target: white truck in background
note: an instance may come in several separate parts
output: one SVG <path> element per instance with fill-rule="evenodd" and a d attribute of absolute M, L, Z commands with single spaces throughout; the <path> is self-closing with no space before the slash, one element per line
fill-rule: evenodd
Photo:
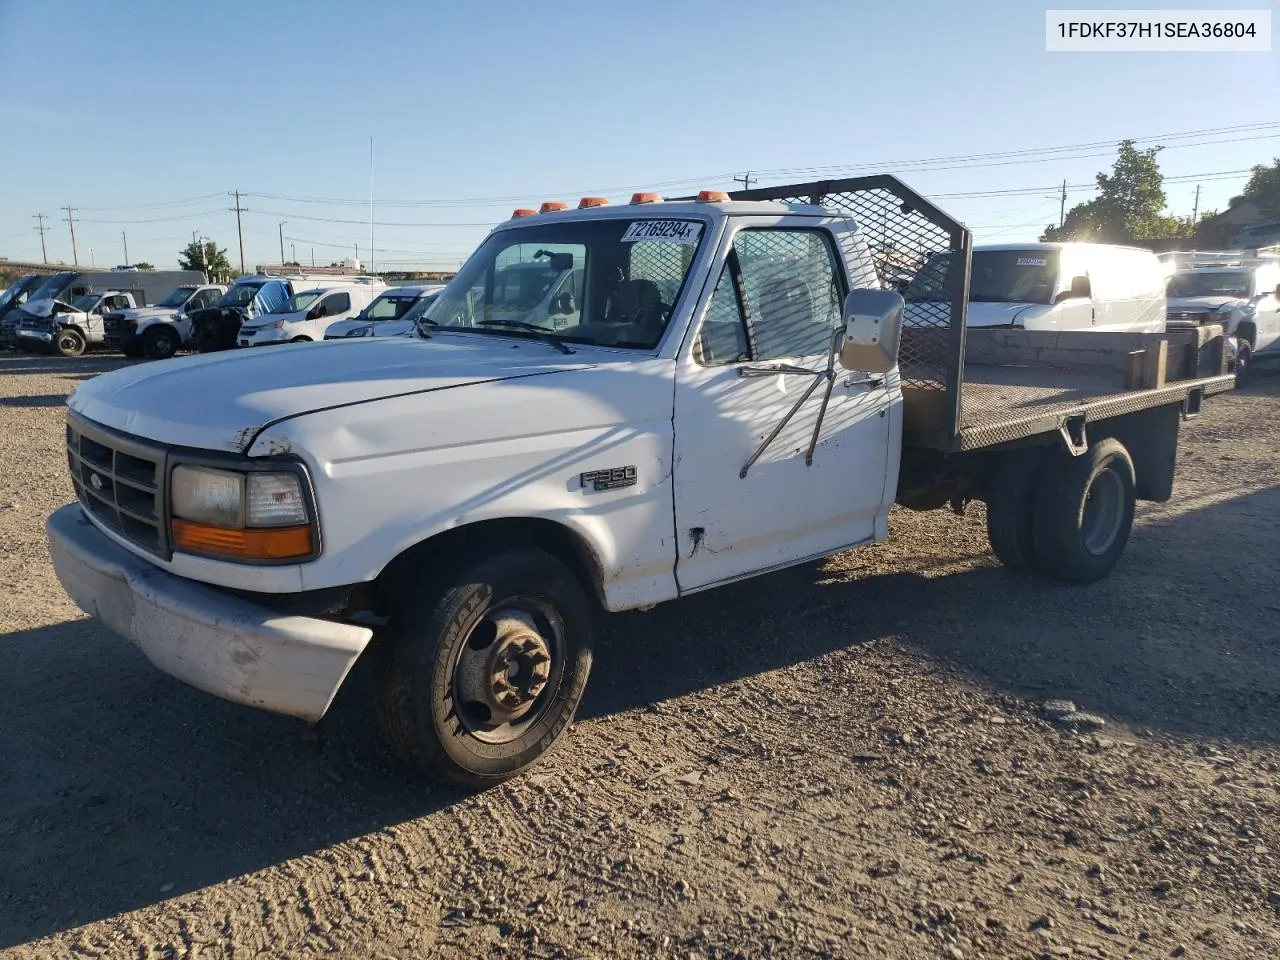
<path fill-rule="evenodd" d="M 1268 255 L 1241 251 L 1193 251 L 1168 254 L 1166 258 L 1173 272 L 1168 284 L 1168 322 L 1196 326 L 1212 323 L 1222 324 L 1234 341 L 1234 365 L 1238 382 L 1243 383 L 1253 362 L 1280 354 L 1280 253 Z"/>
<path fill-rule="evenodd" d="M 46 525 L 55 572 L 75 603 L 136 644 L 162 671 L 230 700 L 318 723 L 359 656 L 374 658 L 377 709 L 389 744 L 413 768 L 452 782 L 484 787 L 524 770 L 557 742 L 571 724 L 591 667 L 596 614 L 644 608 L 886 538 L 894 502 L 919 511 L 984 500 L 994 555 L 1010 569 L 1073 585 L 1105 578 L 1122 556 L 1138 501 L 1171 498 L 1179 428 L 1214 393 L 1232 388 L 1221 327 L 1157 334 L 967 329 L 971 233 L 892 176 L 875 176 L 667 201 L 642 193 L 628 204 L 525 215 L 495 227 L 417 323 L 417 335 L 324 343 L 299 351 L 260 350 L 185 360 L 180 381 L 153 366 L 134 366 L 83 382 L 68 399 L 67 454 L 77 501 L 51 514 Z M 939 249 L 952 253 L 946 298 L 920 304 L 913 325 L 903 325 L 904 299 L 882 286 L 885 250 L 921 263 Z M 574 298 L 507 297 L 498 281 L 514 260 L 548 250 L 575 280 Z"/>
<path fill-rule="evenodd" d="M 145 356 L 151 359 L 165 359 L 172 356 L 190 343 L 190 323 L 188 312 L 212 306 L 225 294 L 227 288 L 220 284 L 185 284 L 177 287 L 156 305 L 108 313 L 103 319 L 107 345 L 120 349 L 128 357 L 136 358 Z"/>
<path fill-rule="evenodd" d="M 114 290 L 81 294 L 69 304 L 55 298 L 31 302 L 21 314 L 15 334 L 18 349 L 48 353 L 55 352 L 67 357 L 80 357 L 89 346 L 105 343 L 104 316 L 110 312 L 136 308 L 133 293 Z"/>

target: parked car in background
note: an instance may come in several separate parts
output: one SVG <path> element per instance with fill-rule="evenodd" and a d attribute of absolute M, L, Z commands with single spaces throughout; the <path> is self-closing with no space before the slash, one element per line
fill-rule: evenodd
<path fill-rule="evenodd" d="M 185 284 L 177 287 L 166 297 L 154 306 L 112 312 L 103 317 L 107 344 L 122 350 L 126 356 L 135 357 L 147 356 L 152 359 L 163 359 L 171 356 L 189 342 L 190 326 L 188 312 L 212 306 L 225 294 L 227 287 L 216 284 Z"/>
<path fill-rule="evenodd" d="M 1162 332 L 1165 324 L 1165 271 L 1153 251 L 1132 247 L 1083 243 L 1038 243 L 974 246 L 972 254 L 972 270 L 967 320 L 968 327 L 1006 327 L 1039 331 L 1084 330 L 1120 332 Z M 950 299 L 948 273 L 951 253 L 943 252 L 933 255 L 906 287 L 907 325 L 930 326 Z"/>
<path fill-rule="evenodd" d="M 1253 360 L 1280 353 L 1280 256 L 1250 256 L 1238 251 L 1180 253 L 1169 256 L 1174 271 L 1167 288 L 1169 322 L 1200 325 L 1218 322 L 1235 340 L 1235 367 L 1238 380 L 1243 380 Z"/>
<path fill-rule="evenodd" d="M 251 320 L 246 320 L 238 332 L 238 347 L 310 342 L 324 339 L 326 329 L 332 323 L 348 319 L 367 307 L 383 286 L 382 281 L 363 278 L 364 282 L 351 282 L 341 277 L 298 292 L 271 310 Z"/>
<path fill-rule="evenodd" d="M 22 313 L 15 333 L 17 345 L 22 349 L 43 352 L 56 352 L 70 357 L 81 356 L 89 345 L 104 344 L 104 315 L 110 312 L 134 308 L 136 304 L 133 294 L 129 292 L 109 290 L 98 293 L 85 293 L 69 304 L 53 299 L 32 302 Z"/>
<path fill-rule="evenodd" d="M 351 335 L 360 336 L 374 335 L 373 330 L 389 323 L 396 323 L 425 299 L 433 298 L 445 285 L 436 284 L 432 285 L 411 285 L 390 287 L 376 297 L 367 307 L 354 317 L 329 324 L 323 339 L 342 339 Z"/>
<path fill-rule="evenodd" d="M 212 352 L 235 348 L 238 344 L 238 334 L 243 323 L 252 321 L 277 307 L 296 293 L 337 280 L 381 286 L 382 281 L 369 277 L 356 277 L 308 276 L 304 274 L 275 275 L 259 273 L 240 277 L 235 280 L 221 299 L 210 308 L 190 312 L 192 345 L 200 352 Z"/>
<path fill-rule="evenodd" d="M 14 346 L 11 342 L 13 332 L 16 328 L 17 320 L 16 314 L 10 319 L 13 310 L 23 305 L 34 290 L 46 279 L 46 275 L 33 274 L 20 277 L 0 294 L 0 346 Z"/>
<path fill-rule="evenodd" d="M 387 320 L 376 323 L 366 323 L 352 328 L 342 337 L 328 337 L 325 339 L 357 339 L 373 337 L 388 337 L 409 335 L 417 331 L 419 319 L 426 315 L 430 307 L 441 296 L 438 291 L 427 295 L 416 301 L 413 307 L 397 320 Z"/>

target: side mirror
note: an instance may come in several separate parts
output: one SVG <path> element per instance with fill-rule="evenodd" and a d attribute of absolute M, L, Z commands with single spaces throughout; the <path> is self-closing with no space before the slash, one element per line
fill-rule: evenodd
<path fill-rule="evenodd" d="M 1075 276 L 1072 280 L 1069 289 L 1061 293 L 1055 298 L 1055 302 L 1061 302 L 1068 299 L 1091 299 L 1091 283 L 1088 277 L 1084 276 Z"/>
<path fill-rule="evenodd" d="M 552 269 L 558 272 L 565 271 L 573 269 L 574 261 L 574 257 L 572 253 L 560 253 L 551 253 L 549 263 Z"/>
<path fill-rule="evenodd" d="M 844 303 L 844 335 L 839 357 L 841 365 L 848 370 L 869 373 L 886 373 L 896 365 L 905 303 L 901 295 L 892 291 L 863 288 L 850 291 Z"/>

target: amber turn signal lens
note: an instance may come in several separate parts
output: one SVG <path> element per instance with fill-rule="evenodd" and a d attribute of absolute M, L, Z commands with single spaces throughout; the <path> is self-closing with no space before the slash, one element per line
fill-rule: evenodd
<path fill-rule="evenodd" d="M 257 529 L 228 529 L 174 518 L 171 525 L 173 545 L 175 549 L 189 552 L 224 556 L 239 559 L 278 560 L 309 556 L 313 549 L 311 528 L 306 525 Z"/>

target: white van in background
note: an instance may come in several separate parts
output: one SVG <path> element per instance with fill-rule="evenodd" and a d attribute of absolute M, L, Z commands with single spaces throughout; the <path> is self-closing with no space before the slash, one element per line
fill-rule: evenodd
<path fill-rule="evenodd" d="M 443 284 L 426 285 L 410 285 L 389 287 L 356 316 L 330 324 L 325 333 L 324 339 L 342 339 L 352 335 L 354 331 L 360 331 L 356 336 L 376 336 L 374 329 L 388 323 L 399 321 L 424 298 L 435 294 L 444 288 Z"/>
<path fill-rule="evenodd" d="M 974 246 L 967 323 L 970 327 L 1006 327 L 1039 331 L 1082 330 L 1161 333 L 1165 328 L 1166 307 L 1165 290 L 1167 271 L 1153 252 L 1142 248 L 1086 243 L 1037 243 Z M 929 303 L 949 300 L 946 271 L 950 253 L 935 254 L 906 287 L 904 294 L 908 304 L 905 323 L 916 325 L 930 323 Z"/>
<path fill-rule="evenodd" d="M 240 328 L 237 342 L 240 347 L 306 342 L 323 340 L 329 325 L 354 316 L 370 305 L 373 299 L 386 289 L 384 281 L 361 278 L 355 281 L 336 278 L 299 291 L 272 310 L 244 323 Z"/>

